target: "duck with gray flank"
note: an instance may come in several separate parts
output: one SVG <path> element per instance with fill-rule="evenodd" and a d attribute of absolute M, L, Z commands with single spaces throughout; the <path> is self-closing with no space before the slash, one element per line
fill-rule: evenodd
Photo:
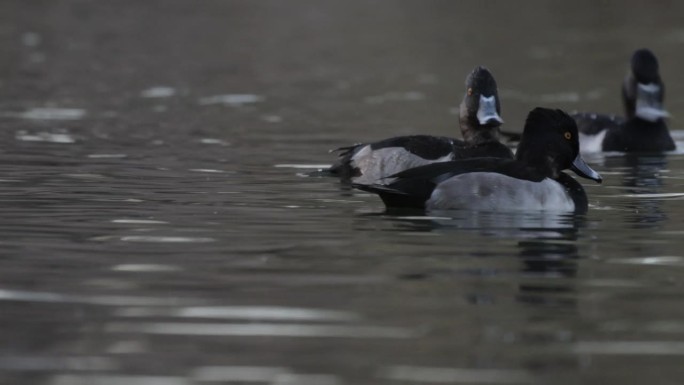
<path fill-rule="evenodd" d="M 466 78 L 466 93 L 460 107 L 460 124 L 463 140 L 446 137 L 425 135 L 400 136 L 370 143 L 365 143 L 339 148 L 333 151 L 340 151 L 340 157 L 328 170 L 331 174 L 360 183 L 372 183 L 390 175 L 412 168 L 428 164 L 475 157 L 489 157 L 514 158 L 511 149 L 499 142 L 499 130 L 503 122 L 496 81 L 488 69 L 478 66 Z"/>
<path fill-rule="evenodd" d="M 622 100 L 626 116 L 603 115 L 592 113 L 577 113 L 572 116 L 577 122 L 580 134 L 580 147 L 583 152 L 615 151 L 624 152 L 659 152 L 670 151 L 676 148 L 665 121 L 669 114 L 664 108 L 663 104 L 665 92 L 665 87 L 660 77 L 658 59 L 649 49 L 639 49 L 632 54 L 629 72 L 622 83 Z"/>
<path fill-rule="evenodd" d="M 528 114 L 522 136 L 514 160 L 495 158 L 480 158 L 452 161 L 421 166 L 392 175 L 394 179 L 390 184 L 351 184 L 356 188 L 379 195 L 387 207 L 419 208 L 429 210 L 452 209 L 466 209 L 492 211 L 536 210 L 585 213 L 588 208 L 587 196 L 581 184 L 561 170 L 570 169 L 578 175 L 601 183 L 602 177 L 587 165 L 580 156 L 577 125 L 573 119 L 563 111 L 543 108 L 536 108 Z"/>

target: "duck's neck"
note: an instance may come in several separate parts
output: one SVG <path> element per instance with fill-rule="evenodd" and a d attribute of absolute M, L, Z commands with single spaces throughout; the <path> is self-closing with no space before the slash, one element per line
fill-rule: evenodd
<path fill-rule="evenodd" d="M 471 145 L 475 145 L 490 142 L 498 142 L 500 134 L 500 125 L 480 125 L 477 120 L 474 120 L 466 118 L 460 118 L 460 127 L 464 141 Z"/>
<path fill-rule="evenodd" d="M 553 157 L 549 156 L 542 151 L 537 151 L 524 147 L 519 147 L 515 155 L 516 160 L 526 164 L 535 170 L 541 175 L 555 179 L 561 175 L 560 168 Z"/>

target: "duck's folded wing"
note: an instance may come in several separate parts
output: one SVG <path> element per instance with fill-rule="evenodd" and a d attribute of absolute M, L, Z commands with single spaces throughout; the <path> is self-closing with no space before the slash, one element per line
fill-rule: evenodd
<path fill-rule="evenodd" d="M 477 158 L 457 160 L 446 162 L 435 163 L 406 170 L 390 176 L 389 178 L 396 178 L 397 182 L 393 182 L 393 184 L 403 180 L 409 181 L 412 180 L 429 180 L 436 184 L 447 178 L 464 173 L 490 170 L 494 170 L 510 162 L 509 160 L 500 158 L 489 157 L 485 158 Z"/>
<path fill-rule="evenodd" d="M 477 158 L 474 159 L 435 163 L 406 170 L 388 177 L 388 179 L 393 178 L 391 183 L 385 185 L 381 184 L 351 184 L 355 188 L 379 195 L 387 207 L 400 207 L 425 208 L 425 202 L 429 199 L 437 184 L 453 176 L 468 172 L 491 170 L 511 161 L 498 158 Z"/>
<path fill-rule="evenodd" d="M 425 135 L 412 135 L 389 138 L 381 141 L 375 142 L 371 144 L 371 149 L 376 150 L 386 148 L 401 148 L 415 155 L 428 160 L 435 160 L 448 155 L 453 152 L 454 145 L 463 143 L 456 139 L 445 137 Z"/>

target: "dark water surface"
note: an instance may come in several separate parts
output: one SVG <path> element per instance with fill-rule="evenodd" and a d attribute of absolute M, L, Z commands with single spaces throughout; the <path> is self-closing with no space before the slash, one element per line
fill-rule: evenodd
<path fill-rule="evenodd" d="M 0 8 L 0 384 L 176 385 L 225 383 L 286 384 L 682 384 L 684 378 L 684 132 L 679 131 L 684 110 L 684 47 L 683 2 L 589 1 L 482 2 L 478 5 L 447 1 L 93 1 L 4 0 Z M 666 102 L 680 151 L 660 156 L 593 155 L 586 158 L 604 177 L 604 185 L 586 184 L 591 206 L 587 216 L 453 212 L 426 215 L 385 213 L 378 197 L 354 191 L 331 178 L 309 176 L 310 170 L 333 161 L 329 148 L 411 132 L 455 136 L 464 76 L 477 64 L 487 65 L 498 79 L 507 129 L 519 129 L 527 112 L 536 105 L 620 113 L 619 86 L 632 50 L 649 46 L 659 56 L 668 94 Z"/>

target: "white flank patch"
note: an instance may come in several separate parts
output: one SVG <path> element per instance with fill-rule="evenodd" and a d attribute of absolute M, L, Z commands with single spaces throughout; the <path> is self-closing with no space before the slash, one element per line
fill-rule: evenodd
<path fill-rule="evenodd" d="M 580 152 L 585 153 L 602 152 L 603 148 L 603 141 L 608 131 L 606 128 L 595 135 L 587 135 L 579 132 Z"/>
<path fill-rule="evenodd" d="M 408 169 L 428 164 L 448 161 L 452 160 L 452 154 L 433 160 L 427 160 L 411 153 L 403 148 L 399 147 L 389 147 L 376 150 L 372 150 L 370 145 L 366 145 L 351 158 L 351 165 L 361 170 L 362 175 L 354 179 L 355 183 L 369 184 L 379 182 L 385 184 L 392 181 L 389 179 L 381 179 L 386 177 Z"/>

